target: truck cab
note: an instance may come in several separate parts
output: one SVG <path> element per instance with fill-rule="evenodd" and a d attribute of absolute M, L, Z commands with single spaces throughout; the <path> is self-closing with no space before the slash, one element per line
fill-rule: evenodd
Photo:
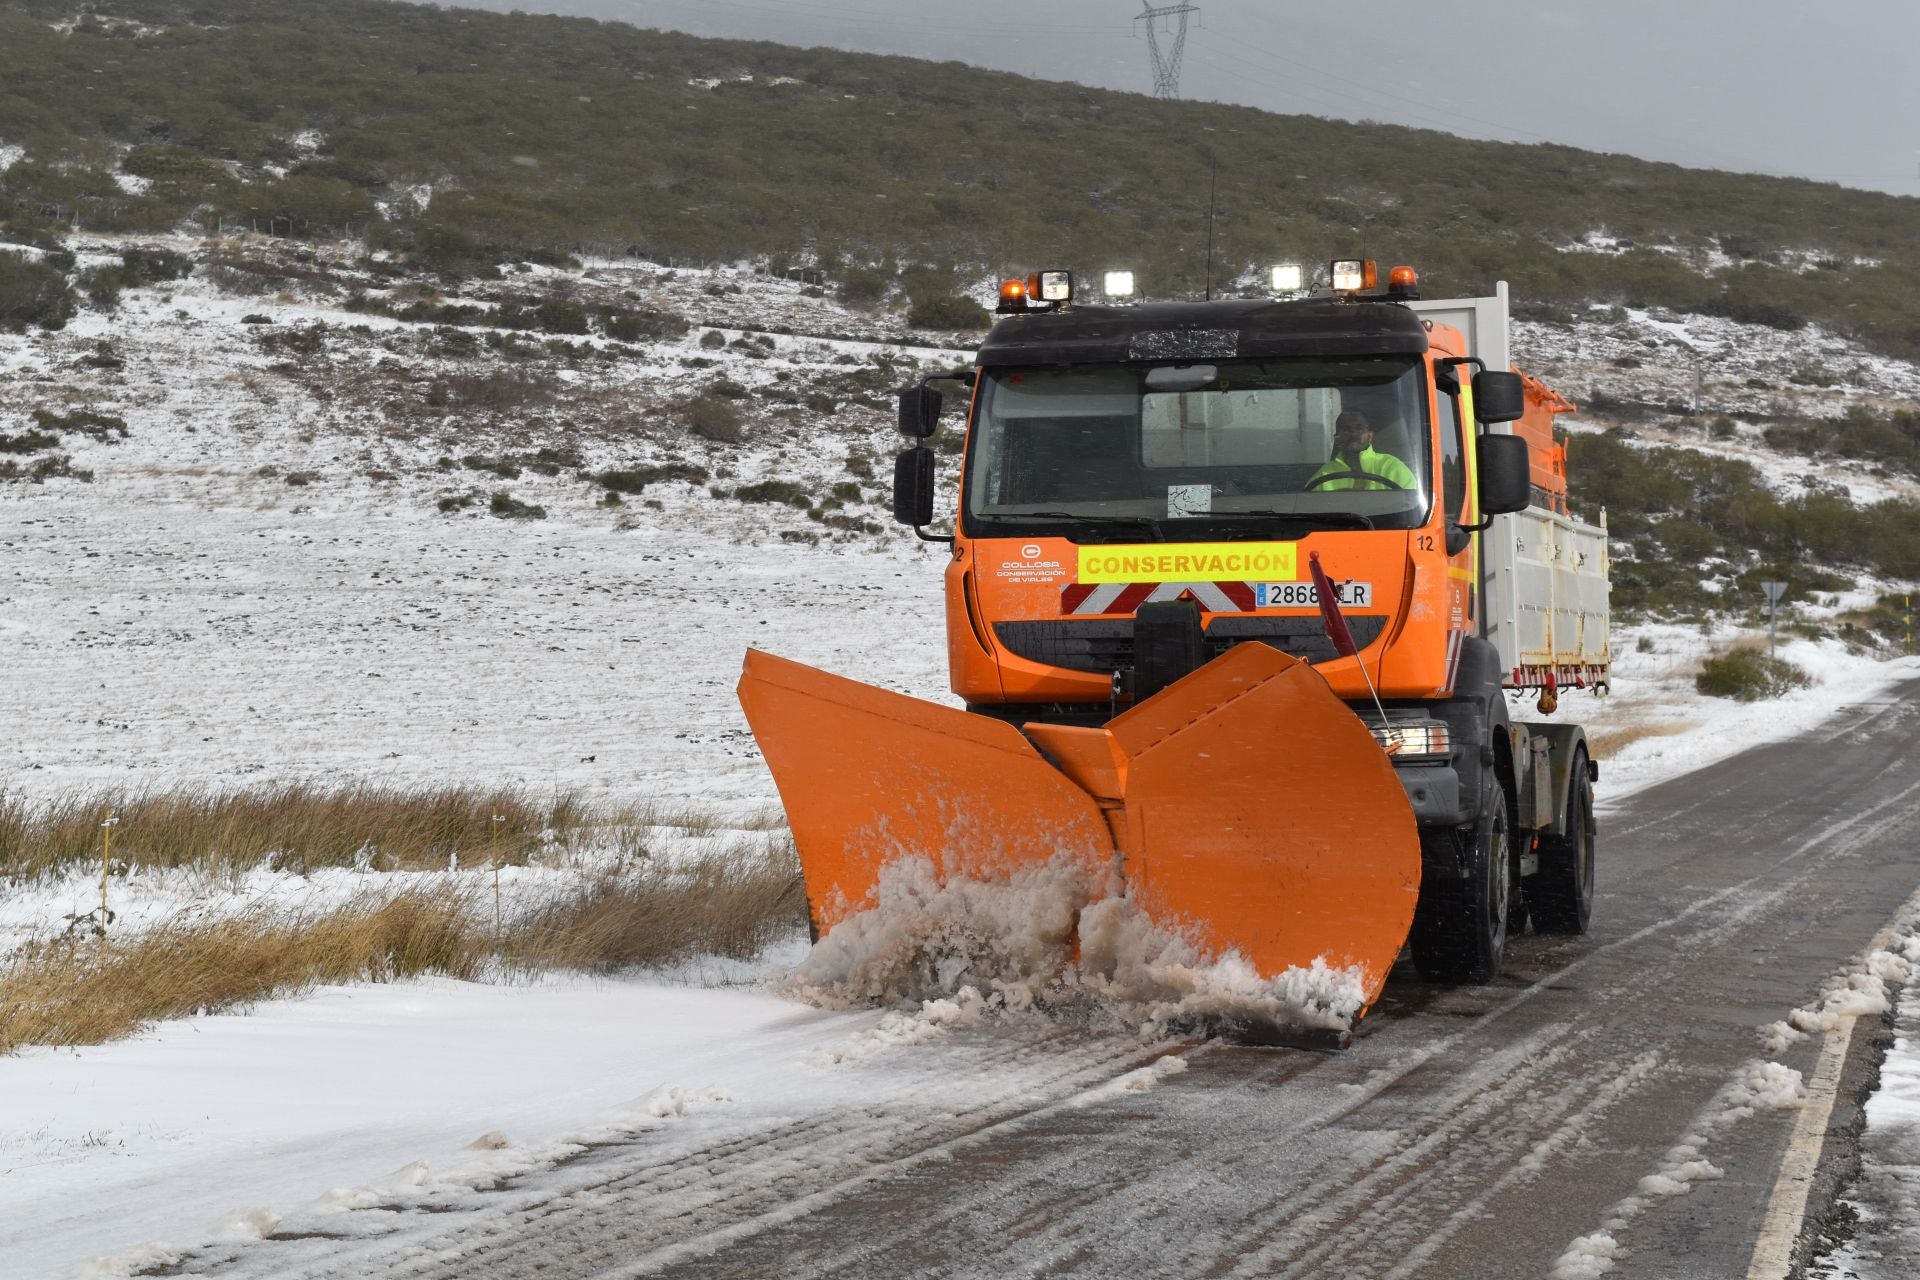
<path fill-rule="evenodd" d="M 1512 724 L 1505 690 L 1604 681 L 1604 531 L 1600 532 L 1600 622 L 1581 631 L 1580 654 L 1520 655 L 1515 630 L 1543 604 L 1515 561 L 1517 538 L 1495 520 L 1532 509 L 1573 531 L 1550 416 L 1573 406 L 1506 365 L 1506 298 L 1422 304 L 1412 271 L 1397 267 L 1386 291 L 1361 286 L 1309 298 L 1081 306 L 1057 271 L 1002 296 L 1002 314 L 962 380 L 970 385 L 965 446 L 951 534 L 932 534 L 934 454 L 922 444 L 896 463 L 895 515 L 928 539 L 951 539 L 946 598 L 951 687 L 971 711 L 1020 724 L 1100 725 L 1236 645 L 1258 641 L 1311 664 L 1389 752 L 1422 833 L 1425 971 L 1481 981 L 1496 967 L 1508 921 L 1532 905 L 1537 924 L 1584 930 L 1592 893 L 1591 766 L 1578 726 Z M 941 397 L 926 384 L 902 393 L 900 430 L 922 442 L 937 430 Z M 1470 941 L 1431 922 L 1466 910 L 1480 917 Z M 1316 561 L 1337 600 L 1325 609 L 1311 567 Z"/>

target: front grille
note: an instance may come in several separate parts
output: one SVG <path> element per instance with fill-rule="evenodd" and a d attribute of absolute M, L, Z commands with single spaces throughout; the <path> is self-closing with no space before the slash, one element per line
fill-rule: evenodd
<path fill-rule="evenodd" d="M 1131 670 L 1134 660 L 1133 619 L 1014 621 L 995 623 L 994 632 L 1005 649 L 1027 660 L 1071 670 L 1107 673 Z M 1311 664 L 1333 659 L 1337 653 L 1318 616 L 1266 618 L 1218 617 L 1204 631 L 1213 657 L 1218 657 L 1239 642 L 1260 641 Z M 1356 644 L 1363 649 L 1381 636 L 1388 619 L 1380 616 L 1359 615 L 1346 618 Z"/>

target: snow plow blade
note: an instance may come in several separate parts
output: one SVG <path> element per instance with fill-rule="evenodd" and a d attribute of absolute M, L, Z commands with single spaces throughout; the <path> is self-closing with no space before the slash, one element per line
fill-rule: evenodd
<path fill-rule="evenodd" d="M 1236 953 L 1268 980 L 1315 963 L 1354 972 L 1371 1006 L 1407 936 L 1418 894 L 1420 859 L 1415 820 L 1393 766 L 1366 728 L 1309 665 L 1258 643 L 1241 645 L 1097 729 L 1029 723 L 1022 732 L 1000 721 L 883 691 L 756 651 L 748 652 L 738 695 L 787 808 L 816 929 L 822 934 L 871 901 L 882 867 L 897 857 L 925 856 L 943 877 L 999 878 L 1064 854 L 1120 869 L 1111 883 L 1153 921 L 1215 959 Z"/>

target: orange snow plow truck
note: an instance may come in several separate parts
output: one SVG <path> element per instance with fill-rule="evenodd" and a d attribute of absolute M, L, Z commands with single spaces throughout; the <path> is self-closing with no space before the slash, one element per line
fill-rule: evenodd
<path fill-rule="evenodd" d="M 1236 953 L 1268 979 L 1318 962 L 1356 975 L 1370 1006 L 1406 945 L 1421 975 L 1450 984 L 1490 981 L 1511 931 L 1584 932 L 1594 892 L 1594 766 L 1578 725 L 1514 720 L 1508 696 L 1532 690 L 1550 715 L 1563 687 L 1604 688 L 1609 661 L 1605 530 L 1571 519 L 1553 417 L 1575 406 L 1508 364 L 1507 296 L 1423 302 L 1408 267 L 1378 288 L 1373 262 L 1332 263 L 1329 287 L 1291 298 L 1083 306 L 1066 271 L 1003 285 L 999 318 L 971 368 L 946 376 L 971 390 L 953 534 L 933 534 L 940 378 L 901 392 L 899 429 L 915 442 L 896 462 L 894 514 L 928 541 L 950 542 L 945 618 L 953 690 L 967 710 L 905 697 L 752 651 L 738 693 L 788 812 L 818 936 L 873 903 L 883 867 L 897 858 L 927 858 L 939 876 L 1002 879 L 1062 857 L 1087 859 L 1150 920 L 1216 957 Z"/>

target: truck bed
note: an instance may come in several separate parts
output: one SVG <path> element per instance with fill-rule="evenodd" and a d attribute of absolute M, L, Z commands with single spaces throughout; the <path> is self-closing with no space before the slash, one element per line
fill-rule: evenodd
<path fill-rule="evenodd" d="M 1606 530 L 1535 506 L 1523 512 L 1497 517 L 1483 536 L 1484 635 L 1497 646 L 1510 687 L 1589 686 L 1606 682 L 1609 659 L 1608 608 L 1609 567 Z"/>

